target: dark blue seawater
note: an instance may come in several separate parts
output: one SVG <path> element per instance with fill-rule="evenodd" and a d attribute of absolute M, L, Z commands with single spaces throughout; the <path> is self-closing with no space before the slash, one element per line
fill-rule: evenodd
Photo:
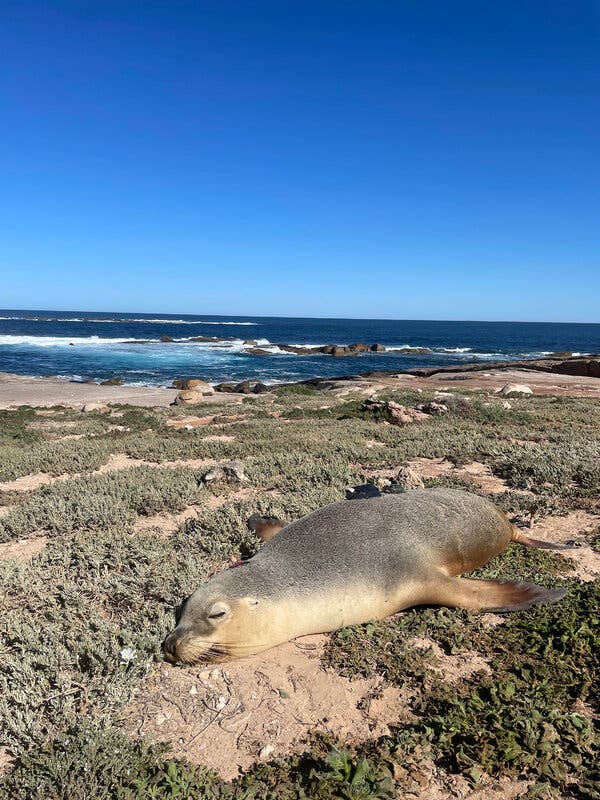
<path fill-rule="evenodd" d="M 168 385 L 175 377 L 201 377 L 213 383 L 228 380 L 257 379 L 267 383 L 378 370 L 399 370 L 413 367 L 465 363 L 469 361 L 534 357 L 557 351 L 584 353 L 600 351 L 600 324 L 362 320 L 172 315 L 0 310 L 0 371 L 32 376 L 56 375 L 73 380 L 102 379 L 119 376 L 128 384 Z M 338 358 L 325 355 L 294 355 L 277 350 L 275 343 L 303 345 L 348 344 L 355 342 L 382 343 L 388 348 L 425 347 L 435 352 L 428 354 L 393 352 Z M 266 356 L 249 355 L 244 340 L 254 340 L 273 354 Z M 189 341 L 194 336 L 233 337 L 230 342 L 202 343 Z M 174 339 L 173 343 L 159 342 L 164 334 Z"/>

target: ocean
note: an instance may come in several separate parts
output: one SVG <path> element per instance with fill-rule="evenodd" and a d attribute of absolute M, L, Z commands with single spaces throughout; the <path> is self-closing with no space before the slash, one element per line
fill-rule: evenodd
<path fill-rule="evenodd" d="M 248 379 L 271 383 L 301 380 L 317 376 L 326 377 L 378 370 L 402 370 L 422 366 L 462 364 L 472 361 L 516 359 L 566 351 L 580 354 L 600 351 L 600 324 L 392 320 L 361 320 L 231 316 L 7 310 L 0 312 L 0 371 L 30 376 L 54 376 L 77 381 L 120 377 L 128 385 L 169 385 L 174 378 L 199 377 L 213 383 Z M 387 352 L 338 357 L 322 354 L 299 355 L 282 351 L 276 344 L 311 346 L 331 344 L 345 345 L 356 342 L 384 344 Z M 269 355 L 253 355 L 248 352 L 254 345 L 244 343 L 249 340 L 268 351 Z M 228 341 L 202 342 L 192 341 L 193 337 L 217 337 Z M 429 353 L 406 353 L 402 348 L 429 348 Z M 165 335 L 174 341 L 160 342 Z"/>

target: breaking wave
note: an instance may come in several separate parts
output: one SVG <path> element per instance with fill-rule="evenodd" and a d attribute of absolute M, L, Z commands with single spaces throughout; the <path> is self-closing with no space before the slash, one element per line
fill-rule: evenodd
<path fill-rule="evenodd" d="M 102 318 L 96 317 L 73 317 L 69 318 L 63 317 L 27 316 L 11 315 L 13 316 L 0 316 L 0 320 L 19 320 L 31 322 L 70 322 L 93 323 L 122 323 L 174 324 L 187 325 L 218 325 L 241 326 L 254 326 L 258 323 L 247 321 L 217 321 L 151 318 L 111 317 Z"/>

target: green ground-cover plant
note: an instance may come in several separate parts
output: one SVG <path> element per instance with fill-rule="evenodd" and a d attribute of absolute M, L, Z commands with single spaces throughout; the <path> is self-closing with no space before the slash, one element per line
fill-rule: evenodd
<path fill-rule="evenodd" d="M 416 457 L 446 459 L 458 465 L 475 460 L 488 464 L 509 486 L 494 499 L 509 513 L 534 518 L 575 508 L 598 509 L 599 403 L 584 398 L 511 397 L 509 409 L 482 395 L 445 399 L 450 412 L 404 428 L 396 428 L 344 401 L 311 389 L 310 393 L 286 392 L 233 407 L 221 403 L 159 410 L 118 407 L 115 417 L 56 408 L 56 420 L 78 423 L 63 432 L 95 435 L 62 441 L 39 425 L 33 408 L 0 413 L 0 481 L 31 472 L 87 473 L 119 453 L 157 463 L 179 459 L 242 460 L 250 484 L 201 485 L 206 469 L 138 467 L 100 475 L 84 475 L 24 494 L 3 492 L 2 502 L 16 506 L 0 518 L 0 541 L 47 535 L 49 544 L 32 562 L 0 561 L 0 746 L 18 760 L 0 781 L 0 798 L 219 798 L 385 798 L 423 791 L 423 776 L 459 773 L 474 783 L 487 776 L 525 777 L 532 783 L 523 798 L 598 798 L 598 738 L 593 715 L 598 713 L 599 583 L 582 584 L 573 578 L 569 556 L 513 546 L 474 576 L 508 578 L 569 587 L 565 601 L 509 615 L 495 628 L 483 627 L 480 616 L 453 609 L 414 609 L 389 620 L 346 629 L 332 636 L 324 662 L 346 676 L 370 675 L 408 691 L 408 712 L 387 737 L 350 744 L 313 739 L 303 754 L 259 764 L 232 783 L 118 733 L 119 711 L 160 653 L 161 640 L 172 625 L 177 605 L 212 571 L 237 558 L 250 556 L 260 544 L 245 526 L 253 511 L 293 520 L 329 502 L 342 500 L 346 485 L 364 482 L 374 469 L 392 469 Z M 133 532 L 137 517 L 177 512 L 192 504 L 201 511 L 168 538 Z M 470 653 L 481 655 L 491 670 L 447 683 L 443 671 L 443 653 L 469 658 Z M 214 423 L 187 431 L 166 427 L 167 418 L 216 414 Z M 389 397 L 409 406 L 432 398 L 432 393 L 390 392 Z M 464 479 L 442 475 L 425 483 L 481 491 Z M 230 434 L 232 441 L 203 441 L 208 434 Z M 121 424 L 131 430 L 102 433 L 105 425 Z M 227 499 L 241 488 L 249 489 L 246 499 Z M 215 495 L 224 505 L 210 508 Z"/>
<path fill-rule="evenodd" d="M 179 511 L 198 500 L 203 490 L 198 472 L 187 468 L 159 468 L 141 466 L 99 475 L 85 476 L 43 487 L 25 499 L 0 520 L 0 541 L 39 535 L 63 535 L 76 531 L 128 530 L 139 515 L 148 516 L 163 511 Z"/>

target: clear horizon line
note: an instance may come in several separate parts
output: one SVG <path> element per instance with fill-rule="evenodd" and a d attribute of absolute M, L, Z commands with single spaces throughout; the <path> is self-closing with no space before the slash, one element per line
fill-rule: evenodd
<path fill-rule="evenodd" d="M 600 325 L 600 322 L 580 321 L 534 320 L 478 319 L 414 318 L 376 317 L 322 317 L 287 315 L 251 315 L 203 313 L 177 312 L 115 311 L 68 309 L 38 309 L 16 308 L 0 308 L 0 311 L 37 313 L 35 314 L 57 313 L 96 314 L 147 315 L 170 316 L 177 315 L 184 317 L 206 317 L 237 318 L 242 319 L 248 317 L 255 319 L 294 319 L 386 322 L 451 322 L 515 324 L 591 325 Z"/>

